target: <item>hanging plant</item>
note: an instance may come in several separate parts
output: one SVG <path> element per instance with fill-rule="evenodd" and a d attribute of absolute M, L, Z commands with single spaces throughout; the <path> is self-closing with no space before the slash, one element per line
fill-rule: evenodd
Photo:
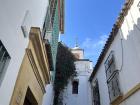
<path fill-rule="evenodd" d="M 58 50 L 56 64 L 56 71 L 54 85 L 54 105 L 63 105 L 63 98 L 62 93 L 65 88 L 67 85 L 70 78 L 76 76 L 76 73 L 75 66 L 74 62 L 76 59 L 72 53 L 71 52 L 69 48 L 61 43 L 60 41 L 58 44 Z"/>

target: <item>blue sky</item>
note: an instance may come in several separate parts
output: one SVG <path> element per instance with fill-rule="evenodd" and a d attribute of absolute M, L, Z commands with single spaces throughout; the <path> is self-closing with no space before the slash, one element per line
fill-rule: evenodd
<path fill-rule="evenodd" d="M 65 0 L 65 34 L 61 36 L 61 40 L 68 46 L 72 48 L 75 44 L 75 38 L 78 37 L 78 42 L 79 46 L 85 50 L 85 58 L 87 58 L 93 61 L 94 65 L 96 64 L 97 59 L 106 40 L 106 39 L 111 31 L 112 27 L 116 20 L 120 12 L 125 0 Z"/>

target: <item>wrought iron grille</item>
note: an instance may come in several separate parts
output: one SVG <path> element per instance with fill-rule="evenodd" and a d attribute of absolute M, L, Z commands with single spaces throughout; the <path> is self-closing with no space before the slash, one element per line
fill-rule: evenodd
<path fill-rule="evenodd" d="M 2 78 L 3 78 L 7 67 L 9 63 L 10 58 L 11 59 L 6 49 L 0 40 L 0 84 L 2 82 Z"/>

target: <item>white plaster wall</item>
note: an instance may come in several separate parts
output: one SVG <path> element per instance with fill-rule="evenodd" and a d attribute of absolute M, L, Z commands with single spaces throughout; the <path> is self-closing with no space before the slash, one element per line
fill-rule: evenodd
<path fill-rule="evenodd" d="M 46 87 L 46 93 L 43 98 L 43 102 L 42 105 L 53 105 L 53 100 L 54 96 L 53 85 L 52 84 L 48 84 Z"/>
<path fill-rule="evenodd" d="M 80 71 L 78 72 L 82 71 L 80 72 L 84 71 L 83 72 L 87 71 L 91 72 L 93 68 L 92 67 L 92 62 L 90 61 L 76 61 L 75 63 L 76 67 L 76 71 Z"/>
<path fill-rule="evenodd" d="M 25 53 L 25 48 L 27 47 L 28 43 L 28 38 L 25 38 L 21 30 L 21 25 L 26 11 L 29 10 L 30 14 L 30 18 L 29 25 L 34 27 L 38 27 L 42 28 L 43 23 L 45 16 L 48 3 L 48 0 L 0 0 L 0 39 L 3 43 L 11 57 L 10 63 L 8 67 L 2 83 L 0 87 L 0 105 L 9 105 L 9 104 L 12 94 L 16 80 L 19 70 L 23 57 Z"/>
<path fill-rule="evenodd" d="M 75 78 L 79 80 L 78 93 L 79 94 L 72 94 L 72 82 L 70 81 L 66 90 L 65 89 L 64 98 L 64 102 L 65 104 L 63 105 L 67 104 L 65 105 L 91 105 L 91 99 L 90 101 L 91 94 L 90 96 L 91 91 L 90 93 L 90 87 L 89 83 L 88 78 L 87 76 L 79 76 Z"/>
<path fill-rule="evenodd" d="M 110 101 L 108 92 L 108 88 L 106 82 L 106 76 L 104 68 L 104 65 L 101 65 L 97 73 L 92 81 L 92 87 L 94 82 L 97 78 L 99 86 L 99 87 L 100 101 L 101 105 L 110 105 Z M 95 94 L 93 92 L 92 90 L 92 94 Z M 93 102 L 93 97 L 91 97 L 92 99 Z M 91 104 L 94 105 L 94 104 L 95 103 Z"/>
<path fill-rule="evenodd" d="M 91 62 L 89 61 L 77 61 L 75 62 L 76 68 L 76 70 L 78 74 L 77 73 L 77 77 L 74 78 L 79 81 L 78 90 L 78 94 L 72 94 L 72 81 L 74 80 L 70 80 L 68 85 L 65 91 L 64 92 L 64 105 L 92 105 L 91 98 L 90 99 L 91 95 L 91 89 L 89 79 L 89 77 L 91 73 L 92 72 L 88 72 L 91 71 L 90 66 L 91 66 Z"/>
<path fill-rule="evenodd" d="M 93 80 L 97 78 L 99 83 L 99 88 L 101 100 L 101 105 L 109 105 L 110 101 L 108 97 L 108 88 L 107 88 L 104 63 L 107 58 L 109 54 L 112 50 L 115 52 L 115 57 L 117 69 L 120 70 L 119 75 L 120 85 L 122 93 L 125 94 L 131 89 L 139 83 L 140 83 L 140 75 L 139 77 L 140 72 L 139 68 L 140 68 L 140 30 L 137 28 L 140 28 L 140 12 L 138 7 L 137 6 L 139 0 L 134 0 L 134 3 L 128 13 L 123 23 L 121 28 L 118 33 L 118 34 L 112 44 L 99 68 L 97 73 Z M 121 103 L 121 105 L 138 105 L 140 102 L 139 98 L 140 96 L 139 92 L 136 93 L 125 101 L 126 102 Z M 121 43 L 121 39 L 122 37 L 123 53 L 123 61 L 122 59 L 122 50 Z M 133 15 L 134 21 L 132 18 Z M 122 62 L 123 62 L 123 66 L 122 66 Z M 122 67 L 122 69 L 121 70 L 121 65 Z M 130 15 L 132 14 L 132 16 Z M 130 13 L 131 11 L 131 14 Z"/>
<path fill-rule="evenodd" d="M 140 103 L 139 96 L 140 98 L 140 91 L 136 92 L 132 97 L 130 97 L 125 101 L 120 105 L 139 105 Z"/>

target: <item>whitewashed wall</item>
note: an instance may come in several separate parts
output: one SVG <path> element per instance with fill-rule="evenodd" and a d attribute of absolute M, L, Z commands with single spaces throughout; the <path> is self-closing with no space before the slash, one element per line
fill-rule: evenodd
<path fill-rule="evenodd" d="M 73 79 L 69 81 L 69 83 L 66 90 L 65 89 L 64 96 L 64 105 L 92 105 L 91 102 L 91 91 L 90 87 L 91 88 L 90 86 L 89 77 L 92 71 L 92 67 L 91 69 L 92 64 L 91 61 L 77 61 L 75 62 L 76 68 L 76 70 L 78 74 L 77 73 L 77 77 L 74 78 L 79 81 L 78 90 L 78 94 L 72 94 L 72 83 Z"/>
<path fill-rule="evenodd" d="M 106 82 L 106 77 L 104 63 L 107 58 L 112 50 L 115 52 L 115 58 L 117 69 L 120 70 L 119 73 L 120 85 L 122 93 L 125 94 L 131 89 L 139 83 L 140 83 L 140 61 L 140 12 L 138 6 L 137 8 L 138 3 L 140 0 L 134 0 L 134 3 L 126 16 L 121 28 L 119 31 L 106 55 L 97 72 L 92 82 L 97 78 L 99 83 L 99 88 L 101 105 L 109 105 L 110 102 L 109 97 L 108 90 Z M 139 105 L 140 101 L 139 99 L 140 95 L 139 92 L 137 92 L 122 103 L 120 104 L 123 105 Z M 122 58 L 122 47 L 123 47 L 123 61 Z M 123 45 L 121 48 L 121 38 L 122 40 L 122 45 Z M 121 67 L 122 65 L 122 69 L 121 71 Z M 131 18 L 133 17 L 134 19 Z M 132 17 L 131 15 L 132 13 Z"/>
<path fill-rule="evenodd" d="M 42 105 L 53 105 L 54 93 L 53 89 L 53 85 L 52 84 L 48 84 L 45 89 L 46 89 L 46 93 L 43 98 L 43 102 Z"/>
<path fill-rule="evenodd" d="M 24 16 L 27 10 L 28 10 L 30 14 L 28 24 L 29 26 L 38 27 L 42 28 L 47 8 L 48 2 L 48 0 L 0 0 L 0 39 L 3 43 L 11 57 L 10 63 L 8 67 L 4 78 L 2 83 L 0 87 L 0 105 L 9 105 L 9 104 L 12 94 L 17 77 L 22 60 L 25 53 L 25 48 L 27 47 L 28 43 L 28 38 L 29 37 L 25 38 L 21 30 L 21 26 L 23 21 Z"/>
<path fill-rule="evenodd" d="M 109 97 L 107 84 L 106 83 L 106 76 L 104 68 L 104 65 L 101 65 L 93 80 L 92 81 L 91 86 L 92 84 L 91 89 L 93 85 L 93 82 L 97 79 L 98 80 L 99 88 L 100 100 L 100 104 L 103 105 L 110 105 Z M 91 100 L 93 101 L 93 94 L 94 94 L 92 91 L 92 95 Z M 92 105 L 94 105 L 94 104 L 92 101 Z"/>
<path fill-rule="evenodd" d="M 83 70 L 83 72 L 87 71 L 91 72 L 93 68 L 92 62 L 90 61 L 84 61 L 80 60 L 82 61 L 77 61 L 75 62 L 76 68 L 77 73 L 78 72 L 82 72 Z"/>

